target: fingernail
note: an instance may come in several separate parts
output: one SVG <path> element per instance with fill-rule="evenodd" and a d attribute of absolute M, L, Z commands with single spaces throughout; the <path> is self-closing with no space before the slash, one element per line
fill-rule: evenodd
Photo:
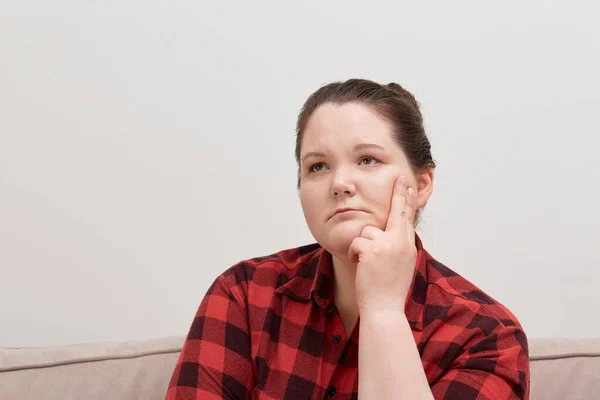
<path fill-rule="evenodd" d="M 407 190 L 407 195 L 411 197 L 412 197 L 414 193 L 414 189 L 411 187 L 410 186 Z"/>

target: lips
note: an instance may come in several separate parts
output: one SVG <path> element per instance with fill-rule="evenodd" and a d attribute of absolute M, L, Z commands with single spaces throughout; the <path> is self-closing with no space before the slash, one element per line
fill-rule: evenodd
<path fill-rule="evenodd" d="M 361 210 L 353 208 L 340 208 L 333 213 L 330 218 L 334 217 L 335 215 L 349 211 L 361 211 Z"/>

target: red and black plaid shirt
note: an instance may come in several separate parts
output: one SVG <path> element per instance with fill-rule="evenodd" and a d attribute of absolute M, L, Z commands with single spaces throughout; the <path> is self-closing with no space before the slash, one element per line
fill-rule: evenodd
<path fill-rule="evenodd" d="M 346 337 L 344 326 L 333 301 L 333 275 L 331 255 L 315 244 L 282 251 L 270 256 L 243 261 L 230 268 L 215 280 L 200 305 L 175 368 L 167 394 L 167 400 L 202 399 L 357 399 L 358 385 L 358 322 L 350 338 Z M 435 399 L 459 400 L 480 399 L 529 399 L 529 362 L 527 338 L 519 322 L 511 312 L 465 279 L 437 261 L 423 249 L 421 242 L 417 235 L 417 268 L 406 303 L 405 314 L 410 324 L 426 375 Z"/>

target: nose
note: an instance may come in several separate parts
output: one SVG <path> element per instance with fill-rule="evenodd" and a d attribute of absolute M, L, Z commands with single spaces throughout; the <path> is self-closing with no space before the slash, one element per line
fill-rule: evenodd
<path fill-rule="evenodd" d="M 350 196 L 354 196 L 356 192 L 356 187 L 347 177 L 337 176 L 333 180 L 331 188 L 331 192 L 334 197 L 338 197 L 342 195 Z"/>

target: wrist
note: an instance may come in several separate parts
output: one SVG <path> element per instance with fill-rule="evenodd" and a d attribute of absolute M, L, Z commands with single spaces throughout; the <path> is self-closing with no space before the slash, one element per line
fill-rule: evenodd
<path fill-rule="evenodd" d="M 358 303 L 359 313 L 362 317 L 363 315 L 376 316 L 389 316 L 393 317 L 397 314 L 404 315 L 405 311 L 406 299 L 400 298 L 399 297 L 393 298 L 388 297 L 384 299 L 369 299 L 363 298 Z"/>
<path fill-rule="evenodd" d="M 366 307 L 359 310 L 361 322 L 381 322 L 398 321 L 402 322 L 406 321 L 408 323 L 404 310 L 404 308 L 396 307 Z"/>

